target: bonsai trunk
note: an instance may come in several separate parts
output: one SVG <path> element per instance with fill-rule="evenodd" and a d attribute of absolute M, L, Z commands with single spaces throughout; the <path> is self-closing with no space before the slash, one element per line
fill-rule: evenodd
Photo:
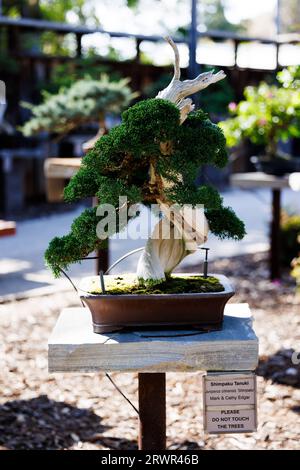
<path fill-rule="evenodd" d="M 137 272 L 137 277 L 141 283 L 155 284 L 164 281 L 184 258 L 197 250 L 197 246 L 207 241 L 208 228 L 208 224 L 203 210 L 190 207 L 185 208 L 173 213 L 162 203 L 161 208 L 164 214 L 162 218 L 156 225 L 151 236 L 147 242 L 138 263 Z"/>
<path fill-rule="evenodd" d="M 208 224 L 204 214 L 204 210 L 190 207 L 177 208 L 174 213 L 170 211 L 171 203 L 165 199 L 163 190 L 165 186 L 165 181 L 158 182 L 158 178 L 155 174 L 155 169 L 153 164 L 150 169 L 150 185 L 161 188 L 161 194 L 156 199 L 164 216 L 156 226 L 138 262 L 137 275 L 140 282 L 155 283 L 163 281 L 182 260 L 186 256 L 196 250 L 198 245 L 207 241 Z M 212 71 L 201 74 L 192 80 L 180 81 L 179 53 L 176 45 L 171 38 L 166 38 L 173 49 L 175 57 L 173 78 L 170 83 L 165 89 L 158 93 L 157 98 L 169 100 L 177 106 L 180 112 L 180 122 L 183 123 L 187 116 L 194 108 L 192 101 L 188 96 L 201 90 L 225 77 L 224 71 L 220 71 L 215 75 Z"/>

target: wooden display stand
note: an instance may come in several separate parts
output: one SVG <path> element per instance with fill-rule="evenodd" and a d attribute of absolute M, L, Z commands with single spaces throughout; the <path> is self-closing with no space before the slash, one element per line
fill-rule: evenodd
<path fill-rule="evenodd" d="M 48 202 L 62 202 L 64 190 L 67 181 L 71 179 L 78 171 L 81 165 L 82 158 L 73 158 L 46 158 L 44 165 L 44 172 L 46 180 L 46 194 Z M 108 249 L 102 249 L 98 251 L 99 260 L 96 260 L 96 274 L 98 274 L 100 270 L 106 271 L 109 265 L 108 258 L 109 256 Z"/>
<path fill-rule="evenodd" d="M 70 180 L 72 176 L 74 176 L 79 169 L 81 164 L 81 158 L 46 158 L 44 165 L 44 171 L 46 179 L 46 190 L 47 200 L 50 202 L 59 202 L 63 201 L 63 192 L 66 184 L 66 180 Z"/>
<path fill-rule="evenodd" d="M 0 237 L 11 236 L 16 234 L 16 223 L 13 221 L 8 221 L 0 220 Z"/>
<path fill-rule="evenodd" d="M 93 333 L 90 312 L 85 308 L 67 308 L 62 311 L 50 338 L 48 354 L 50 372 L 76 372 L 81 373 L 105 371 L 138 372 L 139 390 L 139 420 L 140 424 L 139 443 L 139 450 L 164 450 L 166 441 L 166 411 L 165 372 L 218 371 L 254 371 L 258 362 L 258 340 L 252 328 L 251 314 L 247 304 L 229 304 L 225 309 L 223 330 L 203 333 L 193 330 L 171 331 L 138 331 L 113 333 L 102 335 Z"/>

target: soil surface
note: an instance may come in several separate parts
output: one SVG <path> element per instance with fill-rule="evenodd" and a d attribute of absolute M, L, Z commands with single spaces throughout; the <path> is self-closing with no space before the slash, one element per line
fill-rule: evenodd
<path fill-rule="evenodd" d="M 218 292 L 224 291 L 224 287 L 216 277 L 210 276 L 204 277 L 200 275 L 172 275 L 164 281 L 159 283 L 146 284 L 143 282 L 138 282 L 137 278 L 135 274 L 125 274 L 123 275 L 107 275 L 103 278 L 105 294 L 116 295 L 129 295 L 134 294 L 138 295 L 163 294 L 201 293 Z M 97 294 L 102 294 L 102 288 L 99 276 L 92 276 L 82 280 L 80 288 L 88 293 Z"/>

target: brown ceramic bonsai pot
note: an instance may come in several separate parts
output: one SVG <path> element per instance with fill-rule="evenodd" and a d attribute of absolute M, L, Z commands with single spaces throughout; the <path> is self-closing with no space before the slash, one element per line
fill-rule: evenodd
<path fill-rule="evenodd" d="M 221 275 L 212 275 L 218 279 L 225 289 L 220 292 L 196 293 L 164 294 L 122 294 L 118 295 L 104 294 L 92 294 L 79 289 L 81 298 L 88 307 L 92 315 L 93 329 L 95 333 L 103 333 L 115 331 L 125 328 L 175 328 L 187 326 L 191 327 L 210 328 L 218 329 L 222 326 L 223 317 L 225 304 L 235 293 L 227 278 Z"/>

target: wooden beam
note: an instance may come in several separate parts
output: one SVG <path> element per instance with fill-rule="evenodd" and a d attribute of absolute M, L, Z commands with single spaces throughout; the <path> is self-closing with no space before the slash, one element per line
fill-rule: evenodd
<path fill-rule="evenodd" d="M 48 21 L 43 20 L 27 19 L 24 18 L 16 19 L 4 16 L 0 16 L 0 26 L 16 26 L 25 29 L 33 30 L 54 31 L 66 34 L 70 33 L 81 34 L 89 34 L 100 33 L 107 34 L 112 37 L 120 37 L 133 38 L 150 41 L 152 42 L 163 41 L 163 37 L 158 35 L 147 35 L 122 32 L 109 31 L 99 27 L 94 28 L 82 25 L 78 25 Z M 187 43 L 186 38 L 173 38 L 174 42 Z"/>
<path fill-rule="evenodd" d="M 158 35 L 147 35 L 105 30 L 99 27 L 94 28 L 83 25 L 73 25 L 71 24 L 25 18 L 16 19 L 5 16 L 0 16 L 0 26 L 17 26 L 22 29 L 55 31 L 66 34 L 70 33 L 91 34 L 98 32 L 109 35 L 112 37 L 123 37 L 132 38 L 154 42 L 163 41 L 162 37 Z M 214 39 L 229 39 L 236 40 L 239 42 L 259 42 L 267 44 L 274 44 L 278 43 L 283 44 L 300 42 L 300 34 L 285 35 L 281 35 L 270 38 L 258 36 L 248 36 L 228 31 L 214 30 L 209 30 L 205 32 L 197 32 L 197 37 L 208 37 Z M 174 42 L 189 44 L 189 39 L 181 37 L 173 37 Z"/>

